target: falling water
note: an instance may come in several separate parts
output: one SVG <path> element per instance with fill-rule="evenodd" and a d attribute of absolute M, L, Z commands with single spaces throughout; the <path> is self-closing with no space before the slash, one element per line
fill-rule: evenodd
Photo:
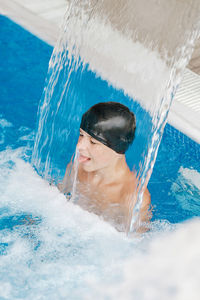
<path fill-rule="evenodd" d="M 130 232 L 137 226 L 138 215 L 141 205 L 143 192 L 146 187 L 151 174 L 167 117 L 173 97 L 179 84 L 184 70 L 191 56 L 195 42 L 200 32 L 200 0 L 140 0 L 120 0 L 116 1 L 108 0 L 86 0 L 67 0 L 68 6 L 60 35 L 50 61 L 48 74 L 44 91 L 40 104 L 38 115 L 38 128 L 33 152 L 32 161 L 38 172 L 47 179 L 59 181 L 63 178 L 66 167 L 74 153 L 79 132 L 79 126 L 82 113 L 92 105 L 102 101 L 120 101 L 136 113 L 137 125 L 136 137 L 127 154 L 127 160 L 130 168 L 136 172 L 138 180 L 137 197 L 137 203 L 134 209 L 130 208 L 131 221 Z"/>

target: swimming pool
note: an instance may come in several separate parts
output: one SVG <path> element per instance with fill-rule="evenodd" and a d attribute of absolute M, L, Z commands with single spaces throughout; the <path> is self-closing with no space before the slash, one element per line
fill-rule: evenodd
<path fill-rule="evenodd" d="M 193 274 L 190 278 L 190 283 L 193 288 L 193 300 L 197 296 L 199 291 L 196 285 L 198 274 L 193 265 L 198 261 L 198 238 L 199 220 L 194 220 L 192 224 L 178 225 L 173 225 L 192 218 L 200 216 L 200 189 L 199 184 L 200 168 L 199 164 L 200 152 L 200 146 L 169 125 L 165 126 L 165 131 L 149 186 L 154 207 L 152 231 L 139 239 L 128 239 L 97 217 L 82 210 L 78 207 L 66 202 L 64 196 L 59 193 L 55 187 L 51 187 L 41 178 L 36 173 L 29 164 L 33 145 L 37 109 L 52 48 L 47 45 L 6 18 L 1 17 L 1 23 L 4 27 L 1 49 L 6 49 L 3 53 L 0 78 L 2 83 L 1 88 L 1 144 L 0 167 L 1 165 L 0 190 L 1 194 L 0 245 L 1 258 L 0 263 L 0 275 L 1 281 L 0 294 L 3 299 L 25 299 L 29 298 L 44 299 L 90 299 L 94 294 L 97 299 L 102 299 L 105 289 L 111 298 L 117 296 L 116 284 L 120 286 L 121 282 L 125 281 L 127 297 L 123 298 L 121 293 L 118 299 L 129 299 L 129 294 L 134 293 L 137 299 L 146 299 L 143 284 L 152 291 L 152 299 L 159 299 L 161 291 L 157 287 L 165 289 L 163 299 L 181 299 L 181 291 L 188 281 L 187 271 L 193 270 Z M 186 272 L 182 273 L 182 283 L 178 281 L 174 276 L 180 276 L 183 259 Z M 158 237 L 158 231 L 164 232 L 166 236 Z M 179 259 L 176 254 L 176 248 L 181 252 Z M 193 251 L 193 258 L 186 256 Z M 161 268 L 159 258 L 163 264 Z M 148 282 L 151 275 L 152 282 Z M 194 248 L 190 245 L 194 242 Z M 137 269 L 136 275 L 133 269 Z"/>

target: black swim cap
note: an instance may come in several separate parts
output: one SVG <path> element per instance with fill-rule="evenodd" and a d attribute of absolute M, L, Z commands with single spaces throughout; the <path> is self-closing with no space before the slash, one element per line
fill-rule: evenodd
<path fill-rule="evenodd" d="M 106 102 L 102 103 L 99 103 L 93 106 L 87 111 L 83 114 L 80 127 L 82 129 L 95 139 L 114 150 L 115 151 L 120 154 L 124 154 L 130 145 L 133 141 L 135 133 L 136 126 L 136 122 L 134 114 L 125 106 L 117 102 Z"/>

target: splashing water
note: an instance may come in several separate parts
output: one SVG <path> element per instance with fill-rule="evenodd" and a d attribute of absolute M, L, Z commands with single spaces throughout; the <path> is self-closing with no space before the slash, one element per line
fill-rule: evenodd
<path fill-rule="evenodd" d="M 199 35 L 200 29 L 200 4 L 198 0 L 182 1 L 147 1 L 118 1 L 114 5 L 112 1 L 68 1 L 68 7 L 60 36 L 51 58 L 45 90 L 40 105 L 38 127 L 33 154 L 32 161 L 39 173 L 48 179 L 53 178 L 57 181 L 63 177 L 66 166 L 75 151 L 81 115 L 93 104 L 103 101 L 120 101 L 134 111 L 137 121 L 137 129 L 136 137 L 132 146 L 127 153 L 127 160 L 131 169 L 137 173 L 138 182 L 137 193 L 138 193 L 136 206 L 130 212 L 132 219 L 130 231 L 136 227 L 144 190 L 151 174 L 172 99 L 188 61 L 191 56 L 195 41 Z"/>
<path fill-rule="evenodd" d="M 1 195 L 0 210 L 1 217 L 0 222 L 0 276 L 1 280 L 0 289 L 0 298 L 5 299 L 75 299 L 119 299 L 154 300 L 164 299 L 185 300 L 189 298 L 198 300 L 200 290 L 199 285 L 199 268 L 195 267 L 199 264 L 199 238 L 200 221 L 197 219 L 184 224 L 174 225 L 164 221 L 157 221 L 153 223 L 152 230 L 143 236 L 128 238 L 95 215 L 83 210 L 78 206 L 66 201 L 65 197 L 55 187 L 51 186 L 36 173 L 28 162 L 23 159 L 26 148 L 21 147 L 17 149 L 8 149 L 0 153 L 0 191 Z M 183 169 L 182 174 L 191 181 L 193 181 L 193 174 Z"/>

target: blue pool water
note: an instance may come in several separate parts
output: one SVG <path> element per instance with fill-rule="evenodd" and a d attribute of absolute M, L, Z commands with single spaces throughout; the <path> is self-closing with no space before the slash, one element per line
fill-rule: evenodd
<path fill-rule="evenodd" d="M 90 299 L 94 298 L 103 299 L 102 292 L 106 288 L 102 283 L 112 285 L 122 277 L 122 264 L 128 257 L 129 267 L 124 267 L 127 278 L 128 287 L 132 287 L 137 299 L 147 299 L 143 294 L 142 284 L 154 290 L 154 300 L 159 299 L 158 285 L 166 288 L 164 299 L 182 299 L 172 297 L 181 291 L 178 281 L 172 276 L 168 283 L 162 284 L 163 273 L 171 272 L 178 277 L 184 259 L 184 268 L 189 270 L 196 261 L 198 249 L 197 242 L 199 223 L 193 223 L 188 227 L 181 227 L 167 238 L 163 237 L 161 241 L 155 240 L 148 245 L 157 231 L 169 231 L 174 230 L 173 223 L 177 223 L 200 216 L 200 164 L 200 146 L 184 135 L 169 125 L 166 126 L 154 169 L 148 186 L 151 194 L 153 209 L 153 225 L 156 229 L 147 234 L 146 249 L 142 240 L 129 240 L 102 221 L 96 216 L 85 212 L 71 204 L 66 204 L 64 197 L 54 187 L 50 187 L 44 180 L 37 175 L 29 164 L 32 150 L 35 132 L 37 108 L 42 92 L 52 48 L 5 17 L 0 16 L 1 29 L 0 54 L 0 190 L 1 197 L 0 202 L 0 299 L 67 299 Z M 177 253 L 172 251 L 171 256 L 166 259 L 165 250 L 174 243 L 176 249 L 181 250 L 180 261 L 174 258 Z M 193 261 L 184 255 L 190 250 L 187 239 L 191 238 L 191 231 L 194 239 L 190 241 L 196 247 L 193 253 Z M 137 267 L 137 277 L 143 283 L 138 285 L 135 271 L 129 279 L 128 274 Z M 192 271 L 191 284 L 196 282 L 195 277 L 199 278 L 197 272 Z M 148 279 L 152 272 L 152 266 L 154 270 L 151 286 Z M 193 292 L 193 300 L 198 293 L 194 287 Z M 187 275 L 183 275 L 182 282 L 187 282 Z M 100 281 L 102 288 L 98 290 L 99 286 L 98 281 Z M 160 268 L 159 258 L 164 268 Z M 122 296 L 118 299 L 130 299 Z M 137 259 L 131 256 L 136 253 Z M 130 288 L 125 288 L 127 294 Z"/>
<path fill-rule="evenodd" d="M 2 125 L 1 132 L 1 138 L 0 149 L 3 150 L 8 147 L 16 148 L 26 144 L 23 139 L 19 139 L 20 135 L 29 134 L 33 141 L 34 130 L 36 126 L 36 118 L 39 101 L 42 93 L 49 60 L 53 49 L 48 45 L 26 31 L 5 17 L 1 17 L 2 30 L 1 45 L 1 68 L 0 66 L 1 97 L 0 108 L 2 120 L 7 120 L 6 135 Z M 153 220 L 160 219 L 165 219 L 173 223 L 180 222 L 192 217 L 200 215 L 199 201 L 200 197 L 198 188 L 192 185 L 189 188 L 186 184 L 179 185 L 178 179 L 181 175 L 179 171 L 181 167 L 185 169 L 200 171 L 200 167 L 199 163 L 200 157 L 200 146 L 174 128 L 167 124 L 165 129 L 152 176 L 149 183 L 149 188 L 151 195 L 154 208 Z M 184 198 L 193 203 L 193 210 L 186 210 L 175 195 L 180 194 Z M 176 193 L 172 187 L 177 183 L 176 189 L 178 189 Z"/>
<path fill-rule="evenodd" d="M 0 16 L 1 31 L 0 50 L 1 48 L 0 57 L 1 61 L 0 68 L 0 84 L 1 94 L 0 109 L 1 115 L 14 125 L 6 136 L 5 143 L 0 145 L 1 149 L 5 149 L 5 145 L 10 145 L 17 146 L 17 130 L 21 127 L 26 127 L 32 130 L 35 128 L 38 105 L 41 96 L 48 67 L 48 63 L 52 52 L 52 47 L 43 42 L 3 16 Z"/>

